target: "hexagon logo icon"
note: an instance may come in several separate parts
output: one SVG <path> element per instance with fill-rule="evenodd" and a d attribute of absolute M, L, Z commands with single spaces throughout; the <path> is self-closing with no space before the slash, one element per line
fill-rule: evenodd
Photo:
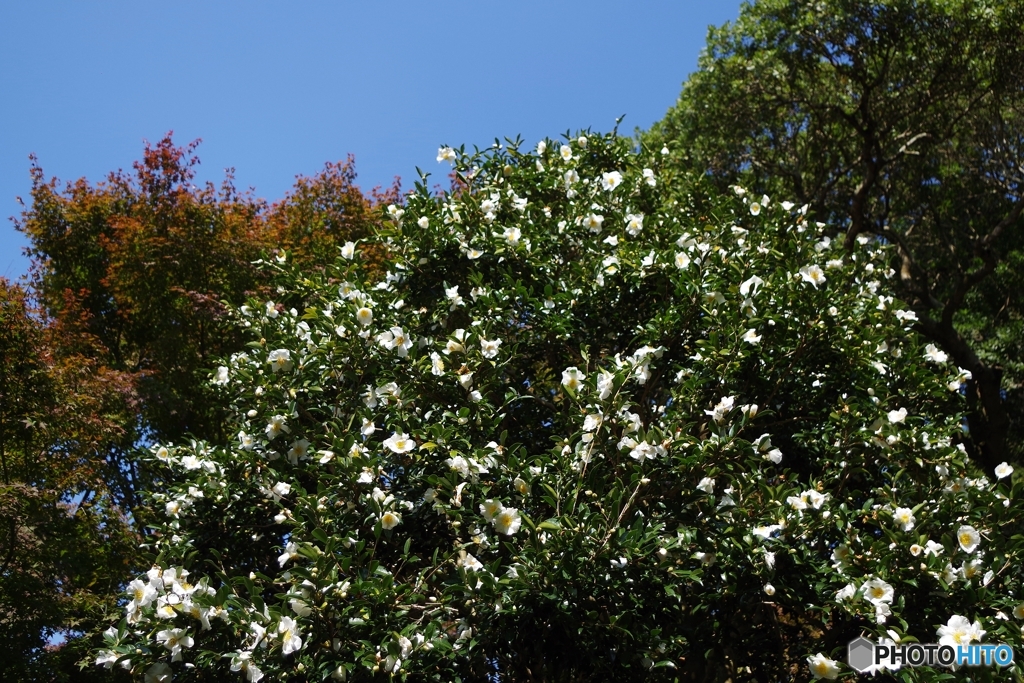
<path fill-rule="evenodd" d="M 847 662 L 851 668 L 860 673 L 868 671 L 874 663 L 874 644 L 869 640 L 863 637 L 859 637 L 848 644 L 848 657 Z"/>

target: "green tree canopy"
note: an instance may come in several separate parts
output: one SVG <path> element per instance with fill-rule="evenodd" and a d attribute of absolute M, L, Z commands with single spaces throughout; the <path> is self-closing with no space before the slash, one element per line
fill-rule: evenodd
<path fill-rule="evenodd" d="M 954 0 L 827 0 L 807 3 L 763 0 L 745 5 L 737 21 L 711 30 L 698 70 L 685 83 L 677 105 L 643 139 L 651 146 L 667 145 L 670 162 L 678 172 L 702 174 L 721 192 L 733 183 L 809 205 L 809 215 L 843 233 L 849 250 L 862 233 L 894 244 L 893 265 L 900 274 L 896 291 L 920 316 L 916 327 L 972 375 L 967 384 L 970 453 L 990 471 L 1001 461 L 1024 456 L 1024 336 L 1021 256 L 1024 245 L 1024 168 L 1024 5 L 1016 1 Z"/>
<path fill-rule="evenodd" d="M 960 438 L 963 375 L 943 352 L 911 331 L 916 315 L 895 303 L 890 248 L 867 239 L 851 256 L 789 201 L 667 187 L 662 154 L 632 150 L 628 140 L 589 133 L 526 152 L 516 143 L 478 155 L 443 147 L 438 156 L 455 164 L 456 189 L 438 198 L 422 181 L 374 237 L 351 247 L 324 273 L 295 266 L 283 255 L 267 264 L 279 277 L 274 300 L 252 300 L 235 313 L 250 342 L 212 375 L 236 438 L 225 447 L 196 440 L 159 444 L 150 453 L 167 482 L 148 497 L 159 518 L 148 546 L 154 568 L 130 582 L 124 617 L 96 664 L 128 669 L 151 680 L 537 680 L 793 680 L 836 675 L 847 642 L 858 635 L 940 638 L 982 638 L 1020 644 L 1012 596 L 1020 588 L 1019 489 L 972 474 Z M 374 243 L 388 246 L 384 270 L 367 273 L 360 256 Z"/>

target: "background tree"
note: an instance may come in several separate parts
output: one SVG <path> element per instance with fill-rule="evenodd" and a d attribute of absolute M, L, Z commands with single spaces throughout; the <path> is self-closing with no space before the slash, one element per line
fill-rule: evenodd
<path fill-rule="evenodd" d="M 72 357 L 79 366 L 78 380 L 97 390 L 109 382 L 127 397 L 115 411 L 104 401 L 73 401 L 78 419 L 93 426 L 88 444 L 75 451 L 80 464 L 104 484 L 97 495 L 110 510 L 130 515 L 135 531 L 144 534 L 151 517 L 138 500 L 138 490 L 154 487 L 157 474 L 137 459 L 137 448 L 155 440 L 181 440 L 191 435 L 215 443 L 227 443 L 226 412 L 208 382 L 216 360 L 243 349 L 243 330 L 227 321 L 225 304 L 241 305 L 248 296 L 269 294 L 271 284 L 253 262 L 285 248 L 294 249 L 302 266 L 316 271 L 347 242 L 364 237 L 375 220 L 374 204 L 397 194 L 397 186 L 366 198 L 355 185 L 354 161 L 329 165 L 313 178 L 298 177 L 295 191 L 272 206 L 234 189 L 230 172 L 220 186 L 194 186 L 197 141 L 185 147 L 175 146 L 169 136 L 147 148 L 131 174 L 118 171 L 96 185 L 82 179 L 61 187 L 56 179 L 47 180 L 38 164 L 33 164 L 31 202 L 16 226 L 30 237 L 33 262 L 32 287 L 43 308 L 37 315 L 47 323 L 32 334 L 47 336 L 47 352 L 70 369 Z M 60 480 L 41 509 L 56 515 L 35 520 L 40 540 L 55 553 L 68 551 L 58 539 L 67 534 L 63 517 L 53 511 L 81 498 L 84 483 L 60 478 L 61 460 L 37 459 L 33 477 Z M 28 621 L 34 602 L 18 603 L 14 618 L 33 648 L 58 629 L 73 640 L 62 656 L 69 661 L 82 650 L 75 633 L 87 630 L 66 612 L 54 611 L 39 623 Z M 11 425 L 25 418 L 48 424 L 47 410 L 65 411 L 65 394 L 42 394 L 31 402 L 34 412 L 17 414 Z M 95 562 L 114 560 L 126 566 L 138 561 L 137 546 L 115 543 L 95 547 Z M 32 433 L 36 449 L 61 449 L 61 433 L 37 429 Z M 91 504 L 89 495 L 75 518 L 79 529 Z M 11 519 L 24 519 L 28 511 L 11 509 Z M 105 525 L 102 516 L 94 520 L 93 536 Z M 22 473 L 13 480 L 32 485 L 35 480 Z M 120 587 L 108 582 L 94 587 L 116 592 Z M 31 329 L 34 319 L 26 314 L 20 320 Z M 33 366 L 29 361 L 17 367 L 28 373 Z M 26 341 L 30 359 L 37 351 Z M 53 597 L 62 593 L 51 583 Z"/>
<path fill-rule="evenodd" d="M 134 411 L 135 396 L 131 382 L 124 374 L 99 365 L 91 355 L 93 341 L 70 321 L 55 321 L 33 308 L 24 290 L 0 279 L 0 553 L 0 632 L 5 654 L 0 660 L 0 678 L 7 680 L 92 680 L 92 674 L 68 675 L 96 641 L 74 639 L 75 634 L 100 631 L 118 607 L 117 593 L 126 570 L 130 570 L 138 538 L 107 484 L 114 464 L 106 458 L 109 441 L 123 434 L 122 425 Z M 63 647 L 49 646 L 53 638 L 72 641 Z"/>
<path fill-rule="evenodd" d="M 970 453 L 990 471 L 999 462 L 1024 456 L 1024 386 L 1021 257 L 1024 240 L 1024 167 L 1024 7 L 1018 2 L 967 0 L 829 0 L 811 3 L 763 0 L 745 5 L 737 22 L 712 29 L 698 70 L 685 83 L 677 105 L 643 137 L 647 145 L 666 148 L 676 171 L 704 176 L 721 192 L 734 183 L 810 206 L 810 216 L 844 231 L 847 249 L 854 249 L 858 235 L 868 234 L 896 245 L 894 265 L 900 274 L 898 293 L 919 314 L 918 329 L 973 375 L 967 385 Z"/>

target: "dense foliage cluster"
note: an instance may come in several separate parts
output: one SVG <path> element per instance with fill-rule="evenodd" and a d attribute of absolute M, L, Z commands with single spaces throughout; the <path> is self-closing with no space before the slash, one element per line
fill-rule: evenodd
<path fill-rule="evenodd" d="M 442 147 L 437 158 L 455 165 L 455 189 L 438 197 L 419 184 L 372 239 L 345 244 L 335 266 L 319 273 L 292 266 L 285 253 L 267 264 L 279 277 L 273 300 L 251 300 L 233 313 L 250 341 L 211 377 L 229 411 L 230 445 L 183 441 L 154 445 L 150 460 L 164 472 L 149 498 L 160 517 L 149 540 L 155 564 L 128 584 L 124 619 L 108 631 L 97 664 L 129 669 L 153 681 L 219 679 L 232 670 L 238 681 L 415 678 L 419 680 L 791 680 L 836 675 L 845 644 L 854 637 L 1020 641 L 1018 503 L 1008 479 L 990 481 L 967 467 L 959 415 L 966 372 L 910 330 L 917 316 L 893 299 L 889 247 L 864 235 L 853 253 L 784 197 L 753 196 L 740 187 L 719 198 L 662 184 L 663 150 L 633 149 L 625 139 L 588 133 L 525 151 L 517 142 L 476 154 Z M 360 258 L 374 241 L 388 249 L 383 268 L 368 272 Z"/>

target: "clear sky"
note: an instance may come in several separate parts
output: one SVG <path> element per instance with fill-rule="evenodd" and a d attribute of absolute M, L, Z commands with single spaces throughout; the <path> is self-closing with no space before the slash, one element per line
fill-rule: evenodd
<path fill-rule="evenodd" d="M 145 139 L 155 143 L 171 130 L 179 146 L 201 137 L 199 180 L 219 182 L 226 167 L 235 167 L 237 185 L 271 201 L 283 197 L 297 175 L 310 175 L 353 152 L 362 189 L 387 184 L 398 174 L 410 188 L 418 165 L 443 181 L 447 167 L 438 170 L 435 158 L 438 145 L 487 146 L 496 138 L 521 136 L 529 143 L 583 127 L 607 132 L 624 113 L 621 133 L 651 126 L 675 101 L 682 83 L 694 68 L 709 27 L 737 18 L 740 0 L 537 1 L 533 0 L 301 2 L 179 0 L 165 3 L 112 0 L 89 2 L 34 0 L 30 2 L 0 2 L 0 276 L 16 278 L 27 272 L 28 261 L 20 252 L 27 242 L 6 218 L 22 211 L 15 197 L 29 197 L 28 154 L 35 153 L 46 175 L 68 180 L 85 177 L 94 182 L 140 158 Z"/>

